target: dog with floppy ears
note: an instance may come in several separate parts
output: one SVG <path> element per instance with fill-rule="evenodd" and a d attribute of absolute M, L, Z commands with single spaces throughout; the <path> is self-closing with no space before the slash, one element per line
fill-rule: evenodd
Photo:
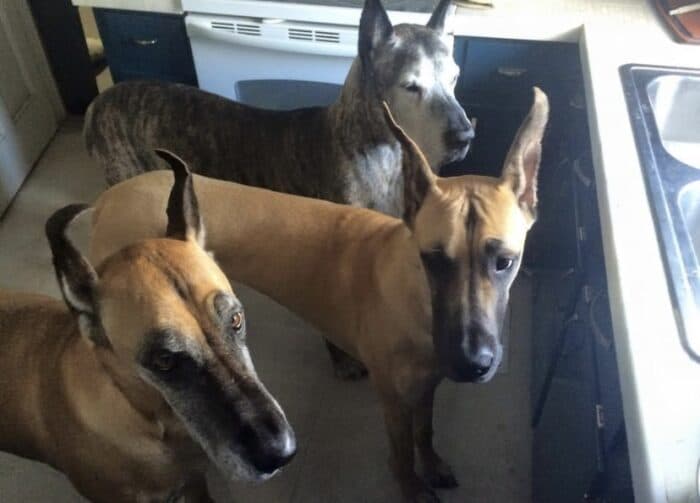
<path fill-rule="evenodd" d="M 75 204 L 58 211 L 47 221 L 46 228 L 58 280 L 68 309 L 59 301 L 39 295 L 0 291 L 0 403 L 0 449 L 48 464 L 65 473 L 80 493 L 91 500 L 104 502 L 209 501 L 204 472 L 209 458 L 226 477 L 265 481 L 292 458 L 296 450 L 294 434 L 280 406 L 258 379 L 246 346 L 246 324 L 243 308 L 231 289 L 228 279 L 201 246 L 203 232 L 188 172 L 174 162 L 176 182 L 168 203 L 167 238 L 144 240 L 115 252 L 96 271 L 65 236 L 66 226 L 87 207 Z"/>
<path fill-rule="evenodd" d="M 373 384 L 379 395 L 390 440 L 392 467 L 407 501 L 439 501 L 433 488 L 450 488 L 458 484 L 450 468 L 432 447 L 433 391 L 444 377 L 461 382 L 484 383 L 494 376 L 502 357 L 500 334 L 511 285 L 518 271 L 526 234 L 536 218 L 536 189 L 542 139 L 548 118 L 548 99 L 535 87 L 533 104 L 508 153 L 500 178 L 473 176 L 442 178 L 435 176 L 419 149 L 394 121 L 386 107 L 386 121 L 403 145 L 404 207 L 403 221 L 369 210 L 294 196 L 197 176 L 194 182 L 208 225 L 208 243 L 227 275 L 262 292 L 313 324 L 331 341 L 367 366 Z M 167 225 L 162 215 L 171 178 L 168 172 L 149 172 L 110 188 L 98 199 L 93 217 L 92 257 L 98 259 L 139 238 L 162 235 Z M 414 447 L 422 461 L 427 481 L 415 474 Z"/>

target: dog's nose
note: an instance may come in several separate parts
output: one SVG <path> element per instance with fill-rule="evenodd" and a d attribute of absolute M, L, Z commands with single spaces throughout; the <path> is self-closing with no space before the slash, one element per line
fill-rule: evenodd
<path fill-rule="evenodd" d="M 475 135 L 474 129 L 471 127 L 471 123 L 466 125 L 468 126 L 463 129 L 455 130 L 450 133 L 447 138 L 449 144 L 451 145 L 458 146 L 467 145 L 474 139 Z"/>
<path fill-rule="evenodd" d="M 495 356 L 493 350 L 486 346 L 482 346 L 473 354 L 469 355 L 469 362 L 472 367 L 475 374 L 480 377 L 488 373 L 493 364 Z"/>
<path fill-rule="evenodd" d="M 294 457 L 297 450 L 295 436 L 292 430 L 284 433 L 284 439 L 262 450 L 256 455 L 252 459 L 255 468 L 262 473 L 270 474 L 281 468 L 290 462 Z"/>

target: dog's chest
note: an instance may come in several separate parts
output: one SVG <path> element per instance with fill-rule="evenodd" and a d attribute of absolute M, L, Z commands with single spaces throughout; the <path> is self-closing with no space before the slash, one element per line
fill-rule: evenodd
<path fill-rule="evenodd" d="M 401 148 L 397 145 L 384 144 L 355 154 L 354 158 L 345 161 L 347 177 L 347 202 L 351 205 L 373 209 L 389 215 L 400 217 L 403 211 L 403 178 L 401 164 Z"/>

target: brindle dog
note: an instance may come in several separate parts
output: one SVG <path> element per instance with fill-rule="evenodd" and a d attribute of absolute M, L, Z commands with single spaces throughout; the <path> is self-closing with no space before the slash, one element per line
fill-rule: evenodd
<path fill-rule="evenodd" d="M 209 458 L 227 477 L 254 480 L 266 480 L 295 455 L 295 436 L 281 408 L 258 379 L 246 346 L 246 324 L 243 308 L 231 289 L 228 279 L 201 246 L 203 232 L 189 175 L 176 164 L 176 181 L 168 205 L 167 239 L 148 239 L 126 247 L 109 256 L 96 271 L 65 236 L 65 228 L 86 206 L 72 205 L 56 212 L 45 225 L 58 280 L 66 305 L 45 296 L 0 291 L 0 402 L 0 449 L 49 464 L 67 475 L 79 492 L 93 501 L 116 502 L 210 501 L 203 475 Z"/>
<path fill-rule="evenodd" d="M 256 109 L 187 86 L 161 83 L 128 83 L 117 85 L 97 98 L 86 115 L 84 132 L 88 151 L 101 164 L 110 185 L 145 171 L 164 167 L 152 149 L 163 147 L 175 152 L 198 173 L 212 177 L 294 194 L 374 209 L 399 218 L 403 213 L 402 146 L 383 119 L 381 103 L 386 100 L 400 123 L 421 148 L 433 167 L 464 157 L 474 135 L 470 122 L 453 94 L 459 70 L 452 57 L 452 38 L 446 34 L 445 22 L 451 1 L 441 0 L 426 26 L 404 24 L 393 27 L 379 0 L 367 0 L 360 21 L 358 52 L 337 102 L 326 108 L 309 108 L 283 112 Z M 329 344 L 337 376 L 356 379 L 364 374 L 364 368 Z"/>
<path fill-rule="evenodd" d="M 536 218 L 536 186 L 542 140 L 548 116 L 547 96 L 535 89 L 533 105 L 508 152 L 501 178 L 470 176 L 443 178 L 435 176 L 417 147 L 388 116 L 387 121 L 406 151 L 403 164 L 405 209 L 403 221 L 372 211 L 308 199 L 201 177 L 194 179 L 209 225 L 209 241 L 225 272 L 285 305 L 319 329 L 331 341 L 366 365 L 382 402 L 391 445 L 393 466 L 406 498 L 415 501 L 438 501 L 431 487 L 454 487 L 457 483 L 451 470 L 432 448 L 432 415 L 434 390 L 442 378 L 478 383 L 486 382 L 496 373 L 502 354 L 500 335 L 510 287 L 518 271 L 526 234 Z M 161 235 L 165 227 L 162 214 L 170 178 L 167 172 L 148 173 L 114 186 L 100 197 L 94 217 L 92 256 L 99 258 L 140 237 Z M 414 446 L 422 460 L 428 485 L 415 474 Z M 121 225 L 125 213 L 134 219 L 134 226 Z"/>
<path fill-rule="evenodd" d="M 273 111 L 254 108 L 188 86 L 153 82 L 121 83 L 97 97 L 86 115 L 84 133 L 88 151 L 100 164 L 110 185 L 147 170 L 162 169 L 163 164 L 154 153 L 154 148 L 165 148 L 176 153 L 198 173 L 212 177 L 299 195 L 375 209 L 396 216 L 402 214 L 401 146 L 383 120 L 381 102 L 386 100 L 399 121 L 425 152 L 434 167 L 464 157 L 474 133 L 464 111 L 455 99 L 453 89 L 460 70 L 452 58 L 452 38 L 445 33 L 445 21 L 450 1 L 442 0 L 426 26 L 404 24 L 393 27 L 379 0 L 367 0 L 362 13 L 359 32 L 358 54 L 336 103 L 326 108 L 317 107 L 287 111 Z"/>

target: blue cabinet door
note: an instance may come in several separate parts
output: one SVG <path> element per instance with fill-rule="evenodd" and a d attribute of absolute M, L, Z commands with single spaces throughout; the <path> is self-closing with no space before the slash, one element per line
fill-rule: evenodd
<path fill-rule="evenodd" d="M 179 15 L 148 13 L 108 9 L 93 9 L 114 82 L 129 80 L 147 80 L 151 79 L 197 85 L 197 81 L 189 41 L 186 33 L 183 16 Z"/>

